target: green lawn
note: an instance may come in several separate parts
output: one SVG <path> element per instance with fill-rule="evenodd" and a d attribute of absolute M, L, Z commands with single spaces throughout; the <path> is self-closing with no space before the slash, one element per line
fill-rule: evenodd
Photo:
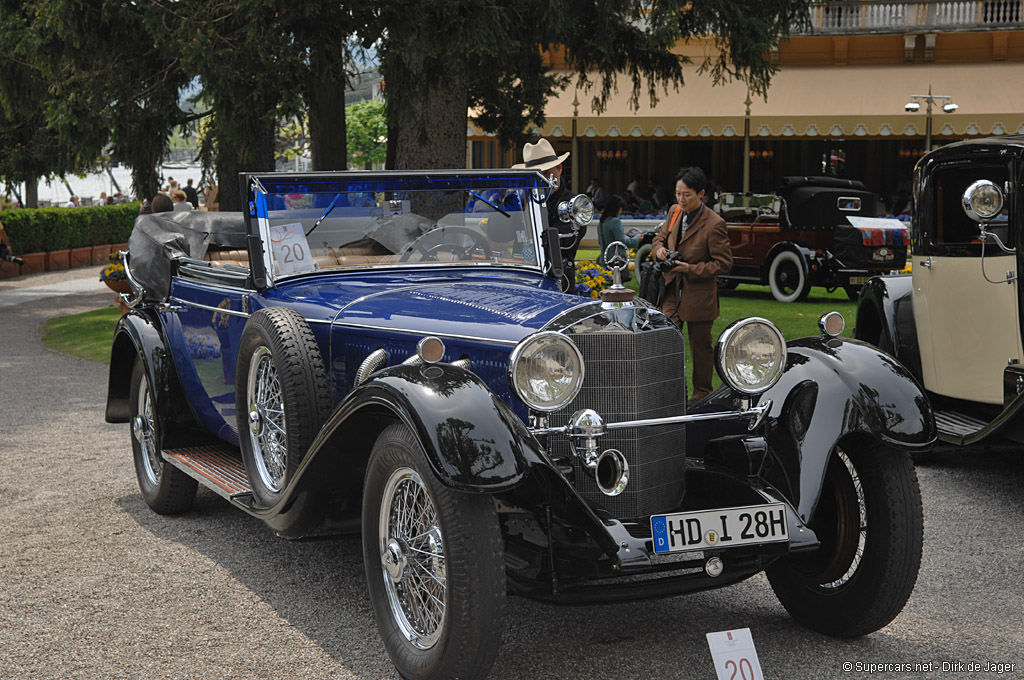
<path fill-rule="evenodd" d="M 112 339 L 116 324 L 121 315 L 117 305 L 52 320 L 44 325 L 42 342 L 50 349 L 100 363 L 108 363 Z"/>

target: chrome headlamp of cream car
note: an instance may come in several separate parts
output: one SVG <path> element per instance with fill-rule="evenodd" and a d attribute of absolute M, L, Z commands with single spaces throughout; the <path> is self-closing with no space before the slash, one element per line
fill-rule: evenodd
<path fill-rule="evenodd" d="M 589 225 L 593 219 L 594 213 L 594 206 L 590 198 L 584 194 L 580 194 L 570 200 L 559 203 L 558 208 L 558 215 L 560 220 L 567 223 L 571 221 L 581 227 Z"/>
<path fill-rule="evenodd" d="M 717 370 L 723 382 L 731 388 L 745 395 L 760 394 L 774 385 L 783 374 L 786 360 L 786 345 L 783 335 L 774 324 L 764 318 L 752 317 L 737 321 L 723 331 L 716 346 L 715 357 Z"/>
<path fill-rule="evenodd" d="M 530 408 L 542 412 L 555 411 L 567 405 L 575 398 L 582 386 L 584 377 L 584 365 L 581 352 L 574 344 L 560 333 L 548 331 L 532 335 L 521 342 L 512 352 L 508 372 L 509 381 L 517 396 Z"/>
<path fill-rule="evenodd" d="M 962 199 L 962 205 L 965 212 L 971 219 L 977 222 L 985 222 L 994 218 L 1000 214 L 1004 203 L 1004 197 L 1002 189 L 992 180 L 976 180 L 964 192 Z"/>

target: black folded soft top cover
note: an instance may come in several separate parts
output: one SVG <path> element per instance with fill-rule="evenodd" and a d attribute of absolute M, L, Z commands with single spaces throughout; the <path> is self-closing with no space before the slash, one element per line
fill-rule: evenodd
<path fill-rule="evenodd" d="M 172 259 L 182 257 L 203 259 L 209 249 L 244 249 L 246 245 L 246 230 L 244 217 L 241 212 L 227 212 L 183 211 L 141 215 L 137 218 L 129 240 L 130 268 L 132 277 L 144 287 L 146 300 L 165 300 L 169 295 Z"/>

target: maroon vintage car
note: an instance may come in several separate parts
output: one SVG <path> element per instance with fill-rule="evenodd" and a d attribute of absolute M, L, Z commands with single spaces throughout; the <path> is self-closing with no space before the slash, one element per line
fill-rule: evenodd
<path fill-rule="evenodd" d="M 775 299 L 786 303 L 806 299 L 811 286 L 822 286 L 832 290 L 841 287 L 855 300 L 862 284 L 873 276 L 901 269 L 905 266 L 909 245 L 909 232 L 899 220 L 878 218 L 878 198 L 859 181 L 828 177 L 786 177 L 775 195 L 724 194 L 720 210 L 728 225 L 734 260 L 732 271 L 717 280 L 722 288 L 733 288 L 740 283 L 768 285 Z"/>

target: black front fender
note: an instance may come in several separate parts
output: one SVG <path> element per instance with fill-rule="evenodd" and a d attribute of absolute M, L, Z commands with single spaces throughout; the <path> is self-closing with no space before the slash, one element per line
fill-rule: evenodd
<path fill-rule="evenodd" d="M 111 350 L 105 420 L 111 423 L 127 423 L 130 415 L 129 399 L 132 369 L 136 360 L 141 360 L 149 382 L 152 387 L 157 416 L 162 427 L 162 445 L 166 448 L 196 441 L 196 421 L 184 395 L 173 359 L 163 334 L 159 318 L 151 309 L 131 310 L 120 319 L 114 333 Z"/>
<path fill-rule="evenodd" d="M 760 398 L 773 400 L 767 437 L 770 448 L 783 464 L 801 520 L 808 521 L 818 501 L 829 457 L 841 439 L 852 434 L 870 436 L 891 447 L 912 451 L 929 449 L 936 441 L 936 424 L 930 404 L 919 384 L 906 368 L 891 356 L 857 340 L 805 338 L 789 342 L 786 369 L 780 381 Z"/>
<path fill-rule="evenodd" d="M 522 421 L 473 373 L 449 364 L 398 366 L 383 370 L 353 392 L 339 405 L 321 433 L 311 452 L 314 457 L 328 440 L 336 439 L 336 433 L 358 427 L 363 412 L 385 410 L 410 427 L 418 436 L 434 471 L 445 484 L 461 490 L 495 492 L 512 488 L 522 480 L 530 463 L 536 460 L 533 438 Z"/>

